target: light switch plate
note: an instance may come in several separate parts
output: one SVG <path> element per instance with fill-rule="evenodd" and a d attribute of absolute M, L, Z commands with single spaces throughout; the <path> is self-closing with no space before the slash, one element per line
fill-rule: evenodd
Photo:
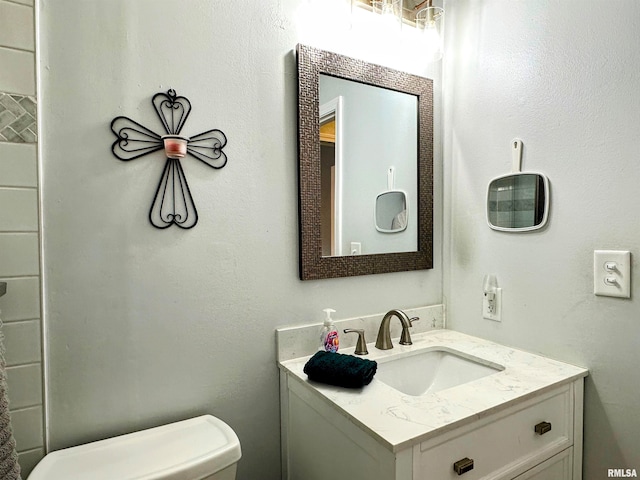
<path fill-rule="evenodd" d="M 594 295 L 626 298 L 630 298 L 631 260 L 630 251 L 594 250 Z"/>

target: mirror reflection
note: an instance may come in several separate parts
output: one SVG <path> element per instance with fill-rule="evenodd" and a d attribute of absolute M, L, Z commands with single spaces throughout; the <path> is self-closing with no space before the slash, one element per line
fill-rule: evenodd
<path fill-rule="evenodd" d="M 388 184 L 388 169 L 395 170 L 395 187 L 403 191 L 409 202 L 415 205 L 417 201 L 417 149 L 418 103 L 416 95 L 361 83 L 320 73 L 319 78 L 319 111 L 320 127 L 319 134 L 322 168 L 321 231 L 323 256 L 390 253 L 417 250 L 417 212 L 410 212 L 404 223 L 404 228 L 394 230 L 402 235 L 391 237 L 383 234 L 391 231 L 390 223 L 383 229 L 377 227 L 371 213 L 378 201 L 377 196 L 387 183 L 387 189 L 395 188 Z M 351 246 L 355 242 L 360 246 L 355 251 Z M 383 201 L 388 204 L 391 197 Z"/>
<path fill-rule="evenodd" d="M 396 233 L 404 231 L 407 227 L 407 200 L 405 192 L 397 191 L 389 191 L 379 194 L 376 200 L 375 215 L 375 222 L 376 228 L 379 232 L 388 233 Z"/>
<path fill-rule="evenodd" d="M 487 220 L 492 229 L 504 231 L 528 231 L 541 228 L 546 224 L 548 216 L 549 198 L 548 180 L 544 175 L 536 173 L 517 173 L 498 177 L 490 183 L 487 195 Z"/>

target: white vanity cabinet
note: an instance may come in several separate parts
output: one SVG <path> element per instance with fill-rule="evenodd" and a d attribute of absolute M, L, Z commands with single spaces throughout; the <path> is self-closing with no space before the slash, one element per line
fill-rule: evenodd
<path fill-rule="evenodd" d="M 461 426 L 442 430 L 412 444 L 392 446 L 376 435 L 375 431 L 355 422 L 324 398 L 317 395 L 299 379 L 281 372 L 283 463 L 283 478 L 290 480 L 322 480 L 329 478 L 342 480 L 581 480 L 583 378 L 539 392 L 525 400 L 478 414 Z M 463 473 L 465 462 L 459 463 L 459 475 L 454 469 L 454 464 L 465 459 L 474 467 Z M 353 393 L 353 402 L 359 402 L 358 395 Z"/>
<path fill-rule="evenodd" d="M 363 389 L 340 388 L 309 381 L 303 369 L 311 354 L 280 360 L 282 467 L 285 480 L 511 480 L 582 480 L 583 384 L 589 370 L 446 329 L 415 334 L 411 346 L 396 345 L 394 349 L 381 351 L 370 345 L 368 358 L 381 366 L 388 362 L 413 358 L 433 350 L 449 352 L 494 368 L 495 372 L 439 390 L 427 391 L 420 395 L 409 395 L 385 382 L 386 377 L 375 378 Z M 424 365 L 414 362 L 401 364 L 419 379 Z M 456 376 L 456 370 L 449 370 L 447 375 Z M 398 376 L 405 371 L 396 369 Z"/>

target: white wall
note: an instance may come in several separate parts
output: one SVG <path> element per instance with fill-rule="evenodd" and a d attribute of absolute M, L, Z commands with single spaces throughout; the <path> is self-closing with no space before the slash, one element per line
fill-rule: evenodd
<path fill-rule="evenodd" d="M 637 40 L 640 27 L 640 4 L 635 0 L 618 0 L 610 3 L 567 1 L 510 2 L 498 0 L 454 0 L 446 4 L 448 49 L 444 76 L 445 94 L 445 135 L 444 140 L 446 241 L 445 287 L 449 327 L 588 367 L 591 372 L 586 384 L 585 433 L 585 480 L 606 478 L 606 468 L 640 468 L 640 452 L 637 443 L 640 427 L 638 350 L 639 345 L 640 223 L 638 219 L 640 164 L 640 51 Z M 510 171 L 509 141 L 516 136 L 524 140 L 524 168 L 546 172 L 551 182 L 551 223 L 541 232 L 526 234 L 507 234 L 490 230 L 485 222 L 485 191 L 490 178 Z M 629 249 L 633 255 L 632 296 L 631 300 L 593 296 L 593 249 Z M 503 292 L 503 323 L 481 320 L 482 279 L 488 272 L 496 275 Z"/>
<path fill-rule="evenodd" d="M 218 0 L 58 0 L 52 2 L 40 1 L 42 61 L 40 66 L 43 109 L 44 235 L 50 446 L 55 449 L 209 412 L 228 422 L 238 433 L 243 450 L 238 479 L 280 479 L 278 374 L 275 362 L 274 327 L 322 320 L 321 308 L 334 307 L 339 318 L 442 302 L 441 237 L 435 236 L 434 270 L 305 282 L 298 281 L 296 68 L 293 51 L 297 42 L 310 40 L 298 31 L 295 19 L 303 0 L 230 1 Z M 193 230 L 157 230 L 148 223 L 147 214 L 164 162 L 161 153 L 128 162 L 119 161 L 109 151 L 114 138 L 108 126 L 113 117 L 124 114 L 159 132 L 161 128 L 149 101 L 152 94 L 172 88 L 191 99 L 193 110 L 182 133 L 189 135 L 217 127 L 228 136 L 228 165 L 218 172 L 189 157 L 182 162 L 201 219 Z M 441 164 L 436 161 L 435 232 L 442 231 Z M 362 51 L 366 44 L 341 42 L 337 53 L 352 54 Z M 404 64 L 389 62 L 374 50 L 359 56 L 400 69 Z M 336 37 L 318 41 L 315 46 L 326 49 Z M 436 159 L 441 158 L 440 143 L 436 143 Z M 417 65 L 404 65 L 415 73 Z"/>

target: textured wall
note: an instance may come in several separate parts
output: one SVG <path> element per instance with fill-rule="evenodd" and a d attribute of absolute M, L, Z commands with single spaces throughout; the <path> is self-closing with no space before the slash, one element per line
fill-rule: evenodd
<path fill-rule="evenodd" d="M 557 1 L 509 2 L 498 0 L 456 0 L 447 3 L 447 32 L 448 50 L 445 69 L 445 135 L 444 140 L 446 237 L 445 292 L 447 299 L 448 327 L 588 367 L 592 373 L 586 384 L 585 429 L 585 480 L 605 478 L 607 468 L 640 468 L 640 450 L 636 447 L 640 426 L 638 350 L 640 331 L 638 298 L 640 279 L 640 225 L 638 218 L 640 163 L 637 156 L 640 149 L 640 53 L 636 37 L 640 26 L 640 4 L 634 0 L 619 0 L 604 7 L 598 2 Z M 551 183 L 551 214 L 548 228 L 531 234 L 506 234 L 488 229 L 484 211 L 486 188 L 491 178 L 510 171 L 509 141 L 516 136 L 524 140 L 524 168 L 547 173 Z M 593 296 L 593 249 L 629 249 L 633 257 L 632 299 L 619 299 Z M 503 323 L 494 323 L 481 318 L 482 279 L 488 273 L 495 274 L 503 291 Z"/>
<path fill-rule="evenodd" d="M 240 480 L 275 480 L 280 478 L 279 397 L 274 335 L 275 326 L 322 321 L 322 308 L 335 307 L 337 319 L 382 312 L 392 308 L 441 303 L 441 236 L 435 239 L 435 270 L 305 282 L 298 281 L 296 69 L 293 48 L 303 38 L 294 19 L 303 0 L 235 1 L 181 0 L 59 0 L 40 3 L 42 48 L 41 81 L 43 112 L 44 234 L 50 444 L 55 449 L 207 412 L 226 420 L 238 433 L 244 453 L 238 472 Z M 194 108 L 183 131 L 187 136 L 215 127 L 227 134 L 229 164 L 218 172 L 189 157 L 182 162 L 201 218 L 193 230 L 156 230 L 147 222 L 147 214 L 164 161 L 161 154 L 123 163 L 111 155 L 110 120 L 124 114 L 158 131 L 160 126 L 149 102 L 152 94 L 171 87 L 190 99 Z M 351 54 L 363 48 L 343 41 L 338 53 Z M 441 212 L 441 177 L 436 178 L 436 212 Z M 436 213 L 436 233 L 441 231 L 442 215 Z M 376 61 L 378 52 L 369 50 L 367 60 Z M 436 159 L 442 157 L 437 143 Z"/>
<path fill-rule="evenodd" d="M 34 9 L 32 0 L 7 1 L 0 0 L 0 280 L 8 283 L 8 292 L 0 301 L 5 339 L 9 396 L 12 422 L 24 478 L 29 472 L 44 454 L 43 415 L 40 292 L 38 183 L 37 153 Z"/>

